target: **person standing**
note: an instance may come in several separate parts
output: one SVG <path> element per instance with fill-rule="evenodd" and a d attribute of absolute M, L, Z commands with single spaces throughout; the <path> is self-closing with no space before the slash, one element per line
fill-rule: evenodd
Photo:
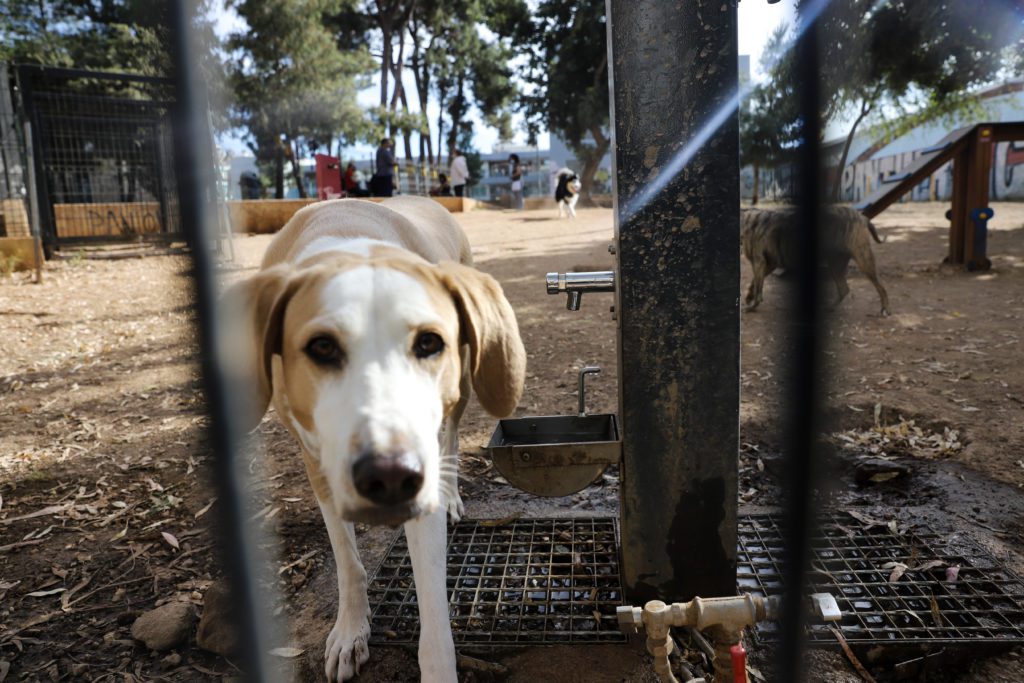
<path fill-rule="evenodd" d="M 383 138 L 376 152 L 376 171 L 371 180 L 371 189 L 374 196 L 385 197 L 392 197 L 394 188 L 393 179 L 395 160 L 392 152 L 393 142 L 390 138 Z"/>
<path fill-rule="evenodd" d="M 464 197 L 465 186 L 469 177 L 469 172 L 466 158 L 459 149 L 453 147 L 452 154 L 452 160 L 450 165 L 449 176 L 452 188 L 456 197 Z"/>
<path fill-rule="evenodd" d="M 510 185 L 512 197 L 512 208 L 516 210 L 523 210 L 524 206 L 523 190 L 522 171 L 520 160 L 517 154 L 513 153 L 509 156 L 511 187 Z"/>

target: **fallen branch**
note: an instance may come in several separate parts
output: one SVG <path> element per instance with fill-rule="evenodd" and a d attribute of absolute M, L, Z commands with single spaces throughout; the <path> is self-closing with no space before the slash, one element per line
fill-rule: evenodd
<path fill-rule="evenodd" d="M 26 546 L 30 546 L 39 544 L 44 542 L 48 539 L 33 539 L 35 540 L 21 541 L 1 546 L 0 547 L 0 554 L 8 553 L 11 550 Z"/>
<path fill-rule="evenodd" d="M 23 515 L 0 520 L 0 525 L 7 525 L 16 522 L 54 514 L 64 511 L 71 507 L 72 503 L 67 503 L 58 505 L 52 505 L 37 511 Z"/>
<path fill-rule="evenodd" d="M 508 672 L 507 667 L 498 663 L 490 662 L 461 654 L 457 654 L 457 667 L 464 671 L 471 671 L 492 676 L 505 676 Z"/>
<path fill-rule="evenodd" d="M 839 629 L 830 626 L 829 630 L 833 633 L 851 664 L 861 678 L 868 683 L 877 683 L 876 681 L 863 665 L 859 661 L 848 644 L 845 638 L 842 634 Z"/>

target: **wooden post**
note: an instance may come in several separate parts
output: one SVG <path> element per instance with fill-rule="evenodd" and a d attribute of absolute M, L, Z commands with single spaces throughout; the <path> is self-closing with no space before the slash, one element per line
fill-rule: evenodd
<path fill-rule="evenodd" d="M 988 207 L 989 199 L 989 180 L 993 151 L 992 126 L 978 126 L 967 145 L 953 160 L 953 182 L 949 251 L 945 263 L 959 265 L 987 263 L 986 254 L 976 254 L 974 246 L 975 227 L 970 215 L 972 210 Z"/>
<path fill-rule="evenodd" d="M 949 250 L 945 263 L 956 265 L 964 263 L 964 237 L 966 225 L 969 221 L 968 217 L 967 204 L 968 169 L 973 143 L 969 143 L 966 148 L 953 158 L 953 183 L 951 201 L 950 220 Z"/>
<path fill-rule="evenodd" d="M 989 179 L 993 150 L 991 127 L 982 126 L 977 129 L 971 146 L 968 167 L 967 201 L 962 213 L 964 217 L 963 246 L 963 264 L 979 266 L 987 262 L 986 253 L 975 254 L 975 222 L 970 218 L 972 210 L 986 208 L 989 202 Z M 983 266 L 976 269 L 985 269 Z"/>

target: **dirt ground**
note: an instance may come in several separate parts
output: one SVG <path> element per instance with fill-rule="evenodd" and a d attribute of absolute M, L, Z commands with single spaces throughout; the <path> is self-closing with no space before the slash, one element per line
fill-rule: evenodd
<path fill-rule="evenodd" d="M 220 575 L 214 532 L 219 508 L 207 478 L 210 454 L 192 331 L 188 256 L 166 255 L 119 259 L 74 253 L 47 265 L 41 286 L 18 273 L 0 284 L 0 680 L 209 680 L 240 675 L 232 661 L 200 650 L 194 639 L 170 652 L 150 652 L 129 633 L 136 616 L 165 602 L 189 602 L 201 612 L 204 593 Z M 989 237 L 992 271 L 971 275 L 940 264 L 946 251 L 945 204 L 902 204 L 875 220 L 886 243 L 873 246 L 894 315 L 882 319 L 874 288 L 851 267 L 851 297 L 837 309 L 828 352 L 833 379 L 828 399 L 838 457 L 848 463 L 882 454 L 913 472 L 900 480 L 855 487 L 842 472 L 829 495 L 842 505 L 859 505 L 892 519 L 917 514 L 971 535 L 1012 569 L 1023 573 L 1024 487 L 1024 371 L 1020 343 L 1024 304 L 1024 205 L 996 204 Z M 557 220 L 553 211 L 515 212 L 480 210 L 457 216 L 473 243 L 477 265 L 500 279 L 519 319 L 529 357 L 528 380 L 520 414 L 569 414 L 576 405 L 575 373 L 582 364 L 598 364 L 605 371 L 588 384 L 591 412 L 616 412 L 615 334 L 608 295 L 586 295 L 578 313 L 543 292 L 545 272 L 611 268 L 612 212 L 585 208 L 573 222 Z M 270 608 L 283 620 L 276 644 L 302 653 L 281 660 L 280 676 L 321 680 L 324 638 L 333 622 L 336 590 L 328 540 L 293 442 L 271 415 L 246 450 L 254 523 L 267 533 L 263 549 L 280 596 Z M 772 276 L 760 309 L 742 315 L 741 505 L 770 506 L 779 504 L 775 469 L 784 396 L 779 383 L 785 359 L 786 279 Z M 537 499 L 512 489 L 492 468 L 483 451 L 495 423 L 473 402 L 461 429 L 463 494 L 469 518 L 616 514 L 617 481 L 613 471 L 581 493 L 562 499 Z M 505 664 L 509 681 L 655 681 L 640 644 L 491 652 L 485 658 Z M 1013 652 L 930 674 L 929 681 L 1024 681 L 1019 653 Z M 360 681 L 417 681 L 415 652 L 395 647 L 376 647 Z M 227 280 L 251 275 L 270 237 L 237 237 L 237 260 L 224 266 Z M 860 680 L 839 655 L 823 651 L 808 659 L 819 681 Z M 359 527 L 360 551 L 370 569 L 380 560 L 393 531 Z M 754 652 L 759 670 L 771 681 L 770 652 Z M 878 666 L 878 680 L 891 680 L 894 670 Z M 743 288 L 751 274 L 743 262 Z"/>

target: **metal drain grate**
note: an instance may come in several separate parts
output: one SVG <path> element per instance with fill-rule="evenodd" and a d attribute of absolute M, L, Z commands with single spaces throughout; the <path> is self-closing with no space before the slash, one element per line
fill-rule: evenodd
<path fill-rule="evenodd" d="M 618 631 L 615 609 L 622 604 L 618 559 L 617 519 L 613 518 L 583 518 L 575 519 L 521 519 L 502 524 L 470 520 L 460 522 L 449 531 L 447 582 L 453 638 L 459 644 L 481 643 L 489 646 L 564 643 L 625 642 L 625 637 Z M 369 583 L 372 643 L 416 642 L 419 625 L 411 562 L 404 533 L 398 535 Z"/>
<path fill-rule="evenodd" d="M 838 625 L 849 644 L 867 645 L 894 644 L 980 643 L 985 639 L 997 640 L 1001 644 L 1024 642 L 1024 583 L 977 545 L 958 536 L 938 534 L 920 526 L 898 536 L 883 524 L 864 529 L 864 523 L 843 512 L 824 517 L 814 546 L 811 582 L 814 592 L 827 592 L 835 596 L 844 616 Z M 780 594 L 784 539 L 777 516 L 768 514 L 739 518 L 738 590 L 756 595 Z M 809 644 L 837 644 L 834 636 L 825 624 L 813 624 L 808 633 Z M 766 642 L 778 640 L 777 624 L 769 623 L 758 626 L 758 638 Z M 894 562 L 910 566 L 898 580 L 890 581 Z M 955 581 L 947 581 L 946 569 L 954 565 L 960 568 Z"/>

